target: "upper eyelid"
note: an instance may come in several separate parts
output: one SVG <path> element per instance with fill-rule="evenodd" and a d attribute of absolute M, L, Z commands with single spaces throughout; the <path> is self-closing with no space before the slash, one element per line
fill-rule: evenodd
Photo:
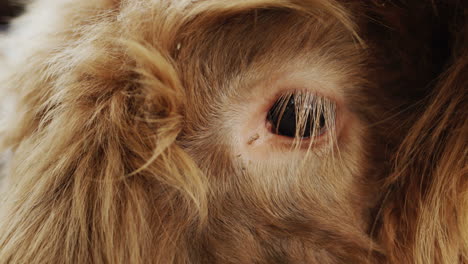
<path fill-rule="evenodd" d="M 315 149 L 326 143 L 330 143 L 334 142 L 336 135 L 340 131 L 336 131 L 341 126 L 336 126 L 337 109 L 336 104 L 332 99 L 303 89 L 291 89 L 287 91 L 291 97 L 296 93 L 302 93 L 307 95 L 314 100 L 322 102 L 318 107 L 324 107 L 325 103 L 330 107 L 327 111 L 331 114 L 325 115 L 327 119 L 324 129 L 326 129 L 324 133 L 320 127 L 312 126 L 311 129 L 315 129 L 313 133 L 317 133 L 306 137 L 297 137 L 297 131 L 294 137 L 278 133 L 273 131 L 274 125 L 267 121 L 266 128 L 273 135 L 270 144 L 277 146 L 289 151 L 298 150 L 308 150 Z M 323 109 L 311 114 L 317 114 L 315 119 L 320 118 L 323 112 Z M 307 129 L 308 124 L 304 123 L 302 129 Z M 308 123 L 309 119 L 302 119 Z M 312 101 L 305 103 L 312 103 L 314 102 Z M 313 121 L 317 123 L 321 121 Z"/>

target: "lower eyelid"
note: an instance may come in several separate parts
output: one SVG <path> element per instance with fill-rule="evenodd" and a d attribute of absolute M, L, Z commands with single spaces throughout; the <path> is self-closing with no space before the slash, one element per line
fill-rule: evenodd
<path fill-rule="evenodd" d="M 296 139 L 284 136 L 272 134 L 273 135 L 269 143 L 272 147 L 279 148 L 283 148 L 287 150 L 297 149 L 300 150 L 307 150 L 319 147 L 329 141 L 326 139 L 330 136 L 327 131 L 313 138 L 306 138 Z M 268 124 L 267 129 L 270 129 L 269 126 Z M 298 142 L 297 146 L 295 146 L 296 142 Z"/>
<path fill-rule="evenodd" d="M 294 145 L 295 143 L 293 138 L 273 134 L 271 125 L 266 118 L 268 107 L 264 107 L 252 115 L 256 118 L 253 118 L 245 128 L 237 133 L 238 143 L 233 143 L 235 153 L 239 154 L 248 159 L 257 161 L 275 159 L 287 154 L 290 159 L 290 153 L 301 151 L 310 151 L 315 152 L 325 147 L 330 143 L 332 138 L 330 136 L 331 130 L 337 129 L 335 126 L 327 128 L 327 131 L 319 136 L 313 138 L 307 138 L 299 140 L 300 144 Z"/>
<path fill-rule="evenodd" d="M 342 101 L 337 93 L 338 89 L 331 83 L 322 84 L 318 83 L 309 88 L 310 84 L 313 80 L 286 77 L 270 82 L 263 82 L 251 87 L 245 95 L 236 99 L 236 101 L 228 103 L 233 107 L 230 116 L 227 120 L 231 120 L 230 124 L 226 128 L 232 132 L 231 142 L 232 150 L 234 153 L 250 160 L 274 160 L 285 155 L 284 158 L 289 158 L 291 153 L 297 153 L 299 156 L 301 151 L 306 151 L 321 152 L 336 140 L 342 126 Z M 300 140 L 300 144 L 294 145 L 294 139 L 274 134 L 271 126 L 266 119 L 269 111 L 275 102 L 282 93 L 289 92 L 300 91 L 300 90 L 313 93 L 334 103 L 335 109 L 335 123 L 332 127 L 328 127 L 326 131 L 313 139 L 308 138 Z M 297 87 L 308 87 L 302 89 Z"/>

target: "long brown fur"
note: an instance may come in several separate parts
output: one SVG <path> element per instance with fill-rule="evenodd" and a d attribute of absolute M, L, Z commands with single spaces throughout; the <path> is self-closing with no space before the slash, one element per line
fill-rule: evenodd
<path fill-rule="evenodd" d="M 260 0 L 151 1 L 147 0 L 39 0 L 29 3 L 25 14 L 15 19 L 9 32 L 0 37 L 0 164 L 1 170 L 0 237 L 0 263 L 368 263 L 468 263 L 468 169 L 467 165 L 468 5 L 462 2 L 410 1 Z M 269 146 L 266 136 L 243 129 L 257 101 L 267 100 L 272 90 L 292 87 L 299 105 L 314 103 L 320 106 L 313 115 L 323 114 L 328 125 L 327 140 L 303 142 L 299 134 L 304 133 L 305 114 L 297 118 L 302 128 L 291 145 Z"/>

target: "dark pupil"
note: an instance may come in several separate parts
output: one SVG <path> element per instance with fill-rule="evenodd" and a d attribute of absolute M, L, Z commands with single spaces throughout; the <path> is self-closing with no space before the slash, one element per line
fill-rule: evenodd
<path fill-rule="evenodd" d="M 267 120 L 271 123 L 273 127 L 272 131 L 276 134 L 289 137 L 294 138 L 296 134 L 296 129 L 298 129 L 296 122 L 296 108 L 295 103 L 294 96 L 290 96 L 289 100 L 286 103 L 286 105 L 280 100 L 275 103 L 268 113 Z M 303 135 L 301 135 L 302 138 L 306 138 L 310 137 L 314 129 L 314 126 L 320 126 L 316 128 L 319 134 L 321 131 L 325 126 L 325 118 L 323 114 L 324 113 L 320 114 L 319 122 L 315 122 L 312 112 L 308 116 Z"/>

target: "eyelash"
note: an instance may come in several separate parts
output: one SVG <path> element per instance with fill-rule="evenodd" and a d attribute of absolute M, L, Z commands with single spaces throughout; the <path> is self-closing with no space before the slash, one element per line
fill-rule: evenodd
<path fill-rule="evenodd" d="M 294 91 L 280 95 L 270 108 L 267 114 L 266 119 L 270 128 L 270 132 L 276 135 L 298 141 L 307 140 L 314 140 L 324 135 L 331 130 L 335 123 L 336 111 L 336 107 L 335 103 L 326 98 L 314 94 L 307 91 Z"/>

